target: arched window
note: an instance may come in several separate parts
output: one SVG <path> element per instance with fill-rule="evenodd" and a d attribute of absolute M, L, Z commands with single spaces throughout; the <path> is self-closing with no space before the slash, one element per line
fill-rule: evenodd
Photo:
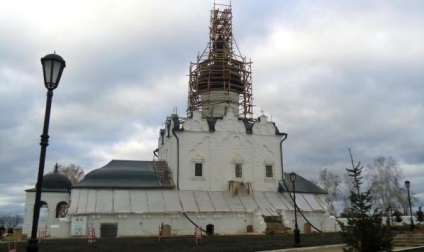
<path fill-rule="evenodd" d="M 62 218 L 66 217 L 68 209 L 68 203 L 62 201 L 57 204 L 56 211 L 56 218 Z"/>
<path fill-rule="evenodd" d="M 48 208 L 48 204 L 44 201 L 40 201 L 40 208 Z"/>
<path fill-rule="evenodd" d="M 41 201 L 40 204 L 40 208 L 39 217 L 40 219 L 44 219 L 48 218 L 49 214 L 49 210 L 48 205 L 45 201 Z"/>

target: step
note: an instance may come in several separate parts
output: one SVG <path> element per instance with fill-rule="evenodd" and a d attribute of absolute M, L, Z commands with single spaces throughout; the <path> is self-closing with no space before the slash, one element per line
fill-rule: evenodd
<path fill-rule="evenodd" d="M 405 234 L 401 235 L 396 235 L 393 240 L 393 242 L 392 242 L 394 246 L 402 247 L 409 246 L 423 246 L 424 244 L 424 239 L 420 235 L 416 236 L 411 234 Z"/>

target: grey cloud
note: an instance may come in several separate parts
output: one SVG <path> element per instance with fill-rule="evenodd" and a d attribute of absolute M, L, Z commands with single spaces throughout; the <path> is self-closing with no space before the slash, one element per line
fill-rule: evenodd
<path fill-rule="evenodd" d="M 379 155 L 393 156 L 403 165 L 417 193 L 423 193 L 418 167 L 424 165 L 423 114 L 424 75 L 421 70 L 424 63 L 423 3 L 415 0 L 400 4 L 396 1 L 377 2 L 361 1 L 325 1 L 320 5 L 305 1 L 266 1 L 262 2 L 233 0 L 234 34 L 242 55 L 252 59 L 254 103 L 275 121 L 280 130 L 290 135 L 284 144 L 285 171 L 295 171 L 308 177 L 317 177 L 320 169 L 328 168 L 342 174 L 350 163 L 347 148 L 352 148 L 356 160 L 366 164 Z M 42 81 L 40 58 L 54 50 L 66 59 L 67 65 L 60 85 L 54 94 L 50 132 L 50 144 L 47 152 L 46 171 L 51 170 L 55 162 L 77 164 L 88 170 L 99 167 L 111 159 L 121 157 L 137 159 L 151 158 L 154 144 L 165 117 L 177 107 L 180 115 L 185 116 L 189 64 L 205 47 L 208 39 L 209 13 L 212 3 L 183 0 L 174 6 L 161 6 L 162 19 L 155 14 L 159 12 L 156 5 L 138 1 L 125 15 L 116 11 L 107 16 L 108 1 L 102 10 L 90 17 L 83 11 L 75 21 L 75 25 L 67 24 L 53 33 L 31 28 L 28 22 L 20 20 L 18 14 L 9 14 L 11 22 L 6 27 L 0 16 L 0 31 L 5 35 L 0 42 L 0 126 L 1 148 L 0 165 L 10 171 L 0 177 L 1 184 L 10 187 L 35 184 L 46 93 Z M 24 191 L 10 191 L 16 201 L 24 199 Z M 7 202 L 11 209 L 23 209 L 22 203 Z"/>

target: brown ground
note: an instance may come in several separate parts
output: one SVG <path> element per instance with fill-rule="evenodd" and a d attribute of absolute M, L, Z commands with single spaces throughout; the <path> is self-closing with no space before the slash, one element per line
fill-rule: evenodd
<path fill-rule="evenodd" d="M 203 252 L 210 251 L 259 251 L 281 249 L 294 247 L 294 237 L 291 235 L 239 235 L 235 236 L 204 236 L 202 245 L 195 245 L 194 236 L 186 236 L 165 238 L 160 243 L 156 237 L 108 238 L 97 239 L 94 246 L 89 246 L 86 239 L 79 238 L 61 239 L 47 239 L 39 244 L 39 252 L 90 252 L 94 251 L 101 252 L 116 252 L 153 251 L 157 252 L 168 251 L 199 251 Z M 324 235 L 318 234 L 301 234 L 301 243 L 303 247 L 339 244 L 343 243 L 338 233 L 325 233 Z M 17 252 L 22 252 L 26 251 L 26 242 L 17 242 Z M 0 251 L 7 251 L 8 244 L 4 240 L 0 245 Z"/>

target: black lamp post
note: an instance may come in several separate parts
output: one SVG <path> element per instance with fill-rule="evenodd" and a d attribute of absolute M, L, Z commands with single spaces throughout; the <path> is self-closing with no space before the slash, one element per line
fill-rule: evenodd
<path fill-rule="evenodd" d="M 294 234 L 295 246 L 300 246 L 300 231 L 298 227 L 297 218 L 297 213 L 296 196 L 295 184 L 296 178 L 296 174 L 293 172 L 291 172 L 290 175 L 290 179 L 292 183 L 293 189 L 293 196 L 295 215 L 295 225 Z"/>
<path fill-rule="evenodd" d="M 66 65 L 64 59 L 60 56 L 54 53 L 55 54 L 49 54 L 40 59 L 43 67 L 44 82 L 47 89 L 47 98 L 44 122 L 43 131 L 40 144 L 41 146 L 38 175 L 36 186 L 36 191 L 34 207 L 32 228 L 31 233 L 31 237 L 28 242 L 27 249 L 28 252 L 34 252 L 38 251 L 38 242 L 37 237 L 38 223 L 40 211 L 41 192 L 42 188 L 45 160 L 46 151 L 48 144 L 48 140 L 49 138 L 48 133 L 50 117 L 51 106 L 53 94 L 53 90 L 58 86 L 63 70 Z"/>
<path fill-rule="evenodd" d="M 410 229 L 412 232 L 414 229 L 414 225 L 412 212 L 412 208 L 410 194 L 410 189 L 409 191 L 410 185 L 410 181 L 406 180 L 408 181 L 405 181 L 405 186 L 407 189 L 408 198 L 410 213 L 411 220 Z"/>

